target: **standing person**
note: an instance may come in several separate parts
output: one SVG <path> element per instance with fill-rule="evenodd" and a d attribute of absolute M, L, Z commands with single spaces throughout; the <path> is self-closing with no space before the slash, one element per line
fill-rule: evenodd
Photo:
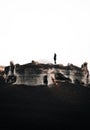
<path fill-rule="evenodd" d="M 54 53 L 54 62 L 56 65 L 56 57 L 57 57 L 56 53 Z"/>

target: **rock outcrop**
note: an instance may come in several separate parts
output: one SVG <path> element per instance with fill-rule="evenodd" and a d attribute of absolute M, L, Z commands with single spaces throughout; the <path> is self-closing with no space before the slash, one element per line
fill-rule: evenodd
<path fill-rule="evenodd" d="M 73 83 L 80 84 L 87 86 L 89 82 L 89 72 L 87 67 L 87 63 L 86 62 L 80 67 L 78 67 L 72 64 L 69 64 L 66 66 L 61 65 L 57 64 L 58 65 L 50 64 L 41 64 L 34 61 L 34 62 L 27 64 L 22 65 L 16 64 L 17 65 L 11 64 L 9 65 L 11 66 L 5 67 L 6 83 L 7 81 L 10 82 L 7 80 L 9 76 L 10 79 L 10 76 L 16 76 L 11 79 L 13 79 L 15 84 L 22 84 L 35 86 L 38 85 L 47 85 L 49 86 L 53 84 L 57 84 L 59 82 L 65 82 L 65 81 Z"/>

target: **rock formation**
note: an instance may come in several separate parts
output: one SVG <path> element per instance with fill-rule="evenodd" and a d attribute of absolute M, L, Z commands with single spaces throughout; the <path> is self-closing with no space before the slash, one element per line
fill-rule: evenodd
<path fill-rule="evenodd" d="M 10 62 L 10 66 L 6 67 L 5 68 L 6 82 L 10 82 L 13 81 L 9 78 L 12 78 L 14 83 L 17 84 L 22 84 L 35 86 L 36 85 L 47 85 L 49 86 L 54 84 L 54 85 L 60 82 L 65 82 L 65 81 L 73 83 L 81 84 L 85 86 L 87 86 L 89 82 L 89 73 L 86 61 L 84 64 L 82 64 L 81 68 L 74 65 L 73 64 L 69 64 L 66 66 L 61 65 L 57 64 L 58 65 L 50 64 L 43 64 L 33 61 L 34 62 L 22 65 L 17 64 L 15 65 L 11 63 Z M 12 81 L 9 81 L 10 80 Z"/>

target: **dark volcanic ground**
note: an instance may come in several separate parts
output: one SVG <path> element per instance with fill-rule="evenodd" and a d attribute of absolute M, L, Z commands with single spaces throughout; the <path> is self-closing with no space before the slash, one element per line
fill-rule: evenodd
<path fill-rule="evenodd" d="M 0 89 L 0 127 L 4 128 L 8 128 L 11 127 L 12 129 L 17 128 L 17 130 L 20 126 L 20 130 L 22 128 L 27 129 L 25 128 L 37 129 L 41 128 L 42 129 L 50 129 L 54 128 L 55 130 L 60 128 L 64 129 L 64 128 L 68 129 L 73 128 L 80 128 L 78 129 L 85 127 L 85 128 L 89 127 L 90 121 L 89 122 L 90 114 L 90 88 L 88 88 L 81 86 L 74 85 L 67 83 L 61 83 L 60 85 L 49 88 L 45 86 L 34 86 L 36 87 L 20 85 L 6 86 L 1 86 Z"/>

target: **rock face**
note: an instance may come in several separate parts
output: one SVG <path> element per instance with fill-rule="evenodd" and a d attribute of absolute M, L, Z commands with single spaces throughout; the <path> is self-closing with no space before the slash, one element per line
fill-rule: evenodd
<path fill-rule="evenodd" d="M 7 77 L 11 75 L 15 75 L 16 79 L 16 82 L 15 80 L 14 84 L 18 84 L 33 85 L 33 86 L 38 85 L 50 85 L 55 84 L 59 82 L 60 82 L 64 81 L 63 82 L 67 81 L 72 83 L 76 83 L 86 85 L 84 86 L 88 85 L 89 81 L 89 72 L 87 68 L 87 64 L 85 63 L 80 67 L 82 68 L 72 65 L 74 64 L 70 64 L 66 66 L 61 65 L 57 64 L 58 65 L 48 64 L 43 64 L 37 63 L 33 62 L 35 63 L 31 63 L 23 65 L 16 64 L 13 68 L 14 68 L 13 74 L 9 71 L 11 71 L 11 67 L 7 67 L 8 72 L 6 72 Z"/>
<path fill-rule="evenodd" d="M 30 64 L 19 66 L 17 67 L 16 65 L 14 73 L 16 76 L 17 77 L 16 84 L 20 84 L 31 85 L 35 86 L 33 85 L 44 85 L 45 83 L 45 76 L 47 79 L 46 78 L 47 82 L 48 85 L 53 84 L 53 82 L 51 78 L 51 77 L 55 78 L 54 73 L 54 69 L 53 67 L 49 67 L 49 65 L 40 64 L 36 65 L 31 63 L 32 64 Z"/>

